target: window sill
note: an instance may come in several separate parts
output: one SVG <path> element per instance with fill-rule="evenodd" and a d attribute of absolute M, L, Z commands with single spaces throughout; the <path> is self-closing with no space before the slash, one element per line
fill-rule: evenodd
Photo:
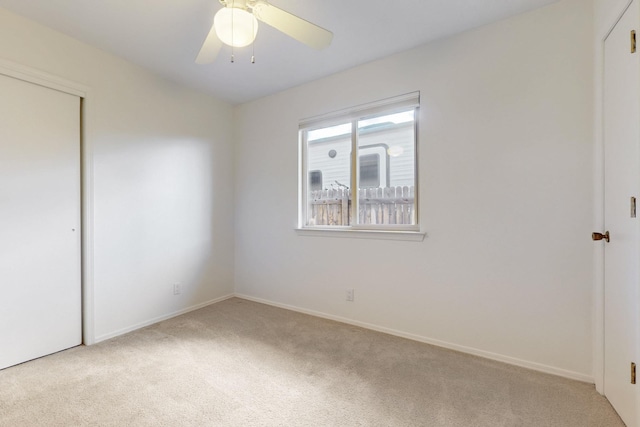
<path fill-rule="evenodd" d="M 296 228 L 295 231 L 298 236 L 321 237 L 353 238 L 364 239 L 391 240 L 409 241 L 422 242 L 426 236 L 426 232 L 412 231 L 373 230 L 345 229 L 313 228 Z"/>

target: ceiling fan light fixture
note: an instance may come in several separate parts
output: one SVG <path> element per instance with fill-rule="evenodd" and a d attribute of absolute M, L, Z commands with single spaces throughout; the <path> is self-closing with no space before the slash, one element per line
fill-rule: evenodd
<path fill-rule="evenodd" d="M 217 36 L 225 44 L 236 47 L 243 47 L 252 43 L 256 38 L 258 27 L 258 23 L 254 15 L 242 9 L 231 7 L 224 7 L 217 12 L 214 18 L 214 25 Z"/>

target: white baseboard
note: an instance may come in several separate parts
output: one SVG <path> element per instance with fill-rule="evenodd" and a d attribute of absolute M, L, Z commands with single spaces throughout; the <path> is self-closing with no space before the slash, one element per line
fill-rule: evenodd
<path fill-rule="evenodd" d="M 235 297 L 251 301 L 265 304 L 297 312 L 352 325 L 432 345 L 461 352 L 541 372 L 593 384 L 595 379 L 592 376 L 520 359 L 481 350 L 470 347 L 459 345 L 396 330 L 325 313 L 254 297 L 247 295 L 236 293 Z"/>
<path fill-rule="evenodd" d="M 216 303 L 232 298 L 236 295 L 230 294 L 225 296 L 214 299 L 183 309 L 150 319 L 146 321 L 97 337 L 93 344 L 113 338 L 156 323 L 193 311 L 197 310 Z"/>

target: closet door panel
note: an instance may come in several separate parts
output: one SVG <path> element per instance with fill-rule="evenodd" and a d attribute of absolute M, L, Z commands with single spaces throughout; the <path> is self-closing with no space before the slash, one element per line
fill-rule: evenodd
<path fill-rule="evenodd" d="M 81 344 L 81 219 L 80 124 L 80 98 L 75 96 L 6 76 L 0 75 L 0 347 L 0 369 Z"/>

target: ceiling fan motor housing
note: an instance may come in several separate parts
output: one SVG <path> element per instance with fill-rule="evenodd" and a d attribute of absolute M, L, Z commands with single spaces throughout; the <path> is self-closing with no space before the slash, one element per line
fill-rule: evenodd
<path fill-rule="evenodd" d="M 324 49 L 330 45 L 333 37 L 333 33 L 306 20 L 269 4 L 266 0 L 218 0 L 223 7 L 214 15 L 214 23 L 206 38 L 196 59 L 196 63 L 201 64 L 213 63 L 223 43 L 231 46 L 238 47 L 246 46 L 252 43 L 256 36 L 258 27 L 258 20 L 274 28 L 300 42 L 308 46 L 318 50 Z"/>

